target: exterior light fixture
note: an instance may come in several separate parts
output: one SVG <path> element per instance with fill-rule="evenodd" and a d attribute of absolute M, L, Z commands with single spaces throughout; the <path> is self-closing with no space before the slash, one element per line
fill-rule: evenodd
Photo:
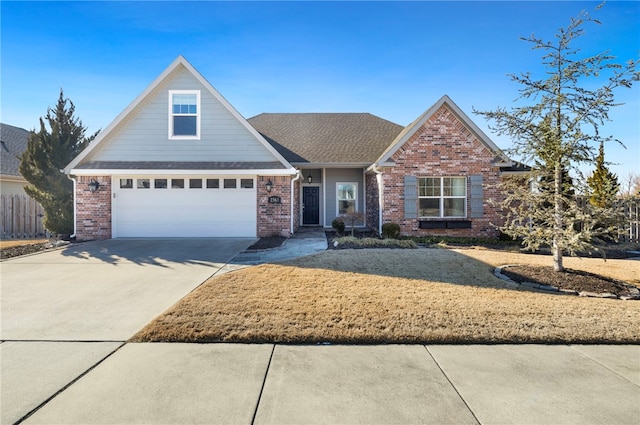
<path fill-rule="evenodd" d="M 273 185 L 273 184 L 270 179 L 269 179 L 267 183 L 266 184 L 266 189 L 268 193 L 270 193 L 272 189 Z"/>
<path fill-rule="evenodd" d="M 100 187 L 100 183 L 94 179 L 91 179 L 91 180 L 88 184 L 89 189 L 91 193 L 95 193 L 98 189 Z"/>
<path fill-rule="evenodd" d="M 310 173 L 307 177 L 307 180 L 310 185 L 312 182 L 312 176 Z"/>

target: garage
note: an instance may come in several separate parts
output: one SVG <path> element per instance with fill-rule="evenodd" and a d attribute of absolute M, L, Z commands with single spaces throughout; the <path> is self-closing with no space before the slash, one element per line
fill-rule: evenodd
<path fill-rule="evenodd" d="M 115 176 L 112 180 L 113 188 L 113 237 L 256 237 L 256 199 L 255 176 L 126 176 Z"/>

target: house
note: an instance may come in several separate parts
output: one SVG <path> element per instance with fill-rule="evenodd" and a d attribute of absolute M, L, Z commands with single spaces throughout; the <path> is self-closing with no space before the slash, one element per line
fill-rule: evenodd
<path fill-rule="evenodd" d="M 10 195 L 26 195 L 23 188 L 28 184 L 19 171 L 20 157 L 26 149 L 29 135 L 29 131 L 21 128 L 2 123 L 0 126 L 0 193 Z"/>
<path fill-rule="evenodd" d="M 260 237 L 276 235 L 289 236 L 301 226 L 330 227 L 333 219 L 342 214 L 356 211 L 364 214 L 362 225 L 378 230 L 386 222 L 398 223 L 405 235 L 497 236 L 493 224 L 500 221 L 499 211 L 488 200 L 502 198 L 496 187 L 503 175 L 521 170 L 469 118 L 449 97 L 444 96 L 412 123 L 404 127 L 367 113 L 337 113 L 261 114 L 247 120 L 181 55 L 163 72 L 79 155 L 64 170 L 74 180 L 76 239 L 81 240 L 127 237 Z"/>

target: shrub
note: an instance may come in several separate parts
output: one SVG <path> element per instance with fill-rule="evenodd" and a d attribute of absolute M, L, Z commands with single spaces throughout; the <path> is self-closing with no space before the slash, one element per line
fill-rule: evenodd
<path fill-rule="evenodd" d="M 398 224 L 394 223 L 386 223 L 382 225 L 382 235 L 381 235 L 383 239 L 398 239 L 400 235 L 400 227 Z"/>
<path fill-rule="evenodd" d="M 340 218 L 335 218 L 332 222 L 332 227 L 341 235 L 345 234 L 344 233 L 345 228 L 345 224 L 343 220 Z"/>
<path fill-rule="evenodd" d="M 355 247 L 368 248 L 396 248 L 413 249 L 417 248 L 417 244 L 411 240 L 384 239 L 370 238 L 358 238 L 351 236 L 345 236 L 343 237 L 334 239 L 334 244 L 336 247 L 342 245 L 347 245 Z"/>

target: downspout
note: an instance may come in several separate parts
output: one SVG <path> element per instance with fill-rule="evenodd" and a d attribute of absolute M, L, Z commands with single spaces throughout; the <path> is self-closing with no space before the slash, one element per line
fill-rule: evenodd
<path fill-rule="evenodd" d="M 301 178 L 302 174 L 300 170 L 296 170 L 296 177 L 291 180 L 291 186 L 290 195 L 291 199 L 290 204 L 290 235 L 293 235 L 294 231 L 294 206 L 295 194 L 294 190 L 295 182 Z"/>
<path fill-rule="evenodd" d="M 75 177 L 76 176 L 67 175 L 67 178 L 70 179 L 73 183 L 73 233 L 74 234 L 70 235 L 70 239 L 72 239 L 76 238 L 76 234 L 77 230 L 76 228 L 77 224 L 77 217 L 76 196 L 77 181 Z"/>
<path fill-rule="evenodd" d="M 378 168 L 377 164 L 373 164 L 369 169 L 376 174 L 376 178 L 378 189 L 378 204 L 379 209 L 378 220 L 379 221 L 378 226 L 378 234 L 381 235 L 382 233 L 382 224 L 383 219 L 382 215 L 383 211 L 383 172 Z"/>

